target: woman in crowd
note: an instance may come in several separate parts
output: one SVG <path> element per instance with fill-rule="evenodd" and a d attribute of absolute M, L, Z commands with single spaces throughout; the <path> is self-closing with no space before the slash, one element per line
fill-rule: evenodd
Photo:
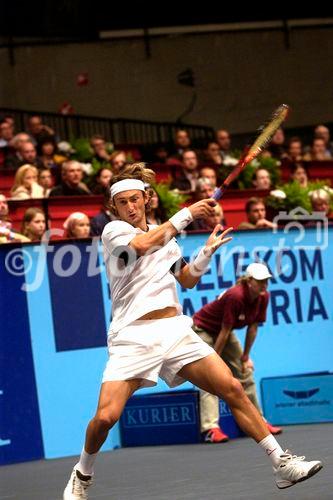
<path fill-rule="evenodd" d="M 109 189 L 110 182 L 112 177 L 112 172 L 109 168 L 103 167 L 97 172 L 97 173 L 94 178 L 93 183 L 92 190 L 91 188 L 92 193 L 97 195 L 100 194 L 105 194 Z"/>
<path fill-rule="evenodd" d="M 44 212 L 38 208 L 32 207 L 27 209 L 23 217 L 21 233 L 32 241 L 41 241 L 43 235 L 46 229 L 46 224 Z"/>
<path fill-rule="evenodd" d="M 306 168 L 303 164 L 299 163 L 292 168 L 291 177 L 292 180 L 298 182 L 301 187 L 306 188 L 308 185 L 309 177 L 308 172 Z"/>
<path fill-rule="evenodd" d="M 64 222 L 63 226 L 66 231 L 65 236 L 67 238 L 88 238 L 90 234 L 90 222 L 89 217 L 85 214 L 81 212 L 73 212 Z"/>
<path fill-rule="evenodd" d="M 54 183 L 51 171 L 48 167 L 44 169 L 38 171 L 38 181 L 39 185 L 43 188 L 43 193 L 44 197 L 48 197 L 51 189 L 52 188 Z"/>
<path fill-rule="evenodd" d="M 167 217 L 159 196 L 157 192 L 153 188 L 149 188 L 148 191 L 150 198 L 146 211 L 146 218 L 148 224 L 154 224 L 159 225 L 166 221 Z"/>
<path fill-rule="evenodd" d="M 13 186 L 11 190 L 11 195 L 12 199 L 24 199 L 39 198 L 43 198 L 44 196 L 43 188 L 39 185 L 37 181 L 38 177 L 38 173 L 37 168 L 29 164 L 25 164 L 18 169 L 16 173 Z"/>

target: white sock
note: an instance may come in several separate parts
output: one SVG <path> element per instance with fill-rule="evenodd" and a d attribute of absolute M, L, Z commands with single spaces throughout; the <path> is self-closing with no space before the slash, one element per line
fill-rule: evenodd
<path fill-rule="evenodd" d="M 275 437 L 271 434 L 262 439 L 258 444 L 261 446 L 272 461 L 274 466 L 277 466 L 280 462 L 281 461 L 280 457 L 284 452 L 275 438 Z"/>
<path fill-rule="evenodd" d="M 92 454 L 88 454 L 83 448 L 80 456 L 80 460 L 77 466 L 78 470 L 84 475 L 88 475 L 89 476 L 93 475 L 94 467 L 94 463 L 96 459 L 97 455 L 97 453 Z"/>

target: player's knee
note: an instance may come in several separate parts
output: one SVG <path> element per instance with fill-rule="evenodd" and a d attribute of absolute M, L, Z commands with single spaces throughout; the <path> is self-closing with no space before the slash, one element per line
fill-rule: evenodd
<path fill-rule="evenodd" d="M 100 410 L 96 413 L 95 419 L 100 427 L 104 429 L 110 429 L 119 419 L 121 415 L 121 411 L 115 406 L 111 406 L 106 409 Z"/>
<path fill-rule="evenodd" d="M 228 403 L 242 399 L 245 395 L 244 390 L 241 383 L 236 378 L 232 377 L 231 376 L 230 382 L 225 392 L 224 391 L 223 399 L 225 399 L 227 403 Z"/>

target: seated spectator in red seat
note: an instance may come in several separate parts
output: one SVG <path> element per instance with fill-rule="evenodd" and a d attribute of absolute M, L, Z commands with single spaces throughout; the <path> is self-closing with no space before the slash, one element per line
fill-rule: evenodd
<path fill-rule="evenodd" d="M 223 162 L 223 157 L 222 159 L 223 154 L 222 150 L 220 148 L 218 143 L 214 141 L 212 141 L 207 144 L 206 150 L 205 148 L 204 152 L 203 163 L 213 164 L 217 165 L 221 165 Z"/>
<path fill-rule="evenodd" d="M 154 147 L 152 155 L 152 160 L 151 158 L 152 163 L 165 164 L 166 164 L 169 156 L 169 154 L 168 150 L 165 145 L 161 144 L 158 144 Z"/>
<path fill-rule="evenodd" d="M 225 226 L 226 222 L 224 218 L 224 215 L 222 207 L 219 203 L 214 208 L 215 215 L 211 217 L 204 219 L 199 219 L 195 220 L 187 227 L 186 231 L 203 231 L 212 232 L 217 224 L 221 224 L 222 227 Z"/>
<path fill-rule="evenodd" d="M 277 130 L 273 136 L 271 141 L 267 149 L 271 154 L 273 158 L 280 159 L 286 154 L 285 137 L 285 135 L 283 130 L 280 126 Z"/>
<path fill-rule="evenodd" d="M 295 136 L 290 139 L 288 145 L 287 152 L 283 156 L 282 161 L 287 162 L 292 164 L 301 162 L 303 159 L 303 146 L 302 142 L 300 138 Z"/>
<path fill-rule="evenodd" d="M 104 195 L 103 205 L 101 211 L 95 216 L 91 219 L 90 232 L 91 236 L 101 236 L 105 225 L 113 220 L 117 220 L 117 216 L 111 211 L 110 206 L 110 194 L 109 189 Z"/>
<path fill-rule="evenodd" d="M 21 166 L 27 164 L 33 165 L 37 168 L 43 168 L 43 165 L 41 161 L 37 156 L 37 152 L 35 146 L 31 141 L 19 140 L 17 149 L 15 155 L 11 156 L 7 156 L 4 163 L 5 168 L 17 169 Z M 16 143 L 14 137 L 14 146 Z"/>
<path fill-rule="evenodd" d="M 320 188 L 313 191 L 309 194 L 313 213 L 314 212 L 321 212 L 325 214 L 325 215 L 330 221 L 333 220 L 333 216 L 330 205 L 331 199 L 331 195 L 330 193 L 331 189 L 328 190 L 324 188 Z"/>
<path fill-rule="evenodd" d="M 170 189 L 177 189 L 179 193 L 184 194 L 189 194 L 195 192 L 199 175 L 198 166 L 198 160 L 196 152 L 192 150 L 188 150 L 183 153 L 182 158 L 182 167 L 179 172 L 178 176 L 174 178 L 171 184 Z"/>
<path fill-rule="evenodd" d="M 307 169 L 304 164 L 300 163 L 292 165 L 291 176 L 291 180 L 298 182 L 300 186 L 305 188 L 308 186 L 309 176 Z"/>
<path fill-rule="evenodd" d="M 315 138 L 312 143 L 311 149 L 310 152 L 306 153 L 303 158 L 306 161 L 319 161 L 332 160 L 332 156 L 328 150 L 327 151 L 326 145 L 324 139 L 320 138 Z"/>
<path fill-rule="evenodd" d="M 53 183 L 53 178 L 51 170 L 49 168 L 45 168 L 38 171 L 38 181 L 39 185 L 43 188 L 43 197 L 48 197 L 53 186 L 54 182 Z"/>
<path fill-rule="evenodd" d="M 260 167 L 258 168 L 257 168 L 253 175 L 252 182 L 253 186 L 258 190 L 267 190 L 271 189 L 272 185 L 270 173 L 267 169 Z"/>
<path fill-rule="evenodd" d="M 102 135 L 96 134 L 90 138 L 90 145 L 93 151 L 93 158 L 97 160 L 99 162 L 103 164 L 104 163 L 109 163 L 111 154 L 108 150 L 108 145 L 105 139 Z"/>
<path fill-rule="evenodd" d="M 90 234 L 90 222 L 89 217 L 85 214 L 81 212 L 73 212 L 65 221 L 63 225 L 65 232 L 65 238 L 88 238 Z"/>
<path fill-rule="evenodd" d="M 42 142 L 47 138 L 55 138 L 55 133 L 53 129 L 42 122 L 42 118 L 38 115 L 35 115 L 28 118 L 28 132 L 31 138 L 32 142 L 36 145 Z"/>
<path fill-rule="evenodd" d="M 277 227 L 276 224 L 266 219 L 266 207 L 263 199 L 255 197 L 251 197 L 247 202 L 245 208 L 248 220 L 241 223 L 238 227 L 238 229 L 263 229 L 268 228 L 272 229 Z"/>
<path fill-rule="evenodd" d="M 177 130 L 174 137 L 174 141 L 172 146 L 171 153 L 172 157 L 181 160 L 184 152 L 190 150 L 191 146 L 191 140 L 187 131 L 188 130 L 182 129 L 178 129 L 180 130 Z"/>
<path fill-rule="evenodd" d="M 11 195 L 12 199 L 23 200 L 23 199 L 40 198 L 44 197 L 43 189 L 38 183 L 38 172 L 37 168 L 29 164 L 27 164 L 20 167 L 16 172 L 14 180 L 14 184 L 11 190 Z"/>
<path fill-rule="evenodd" d="M 58 167 L 58 163 L 55 161 L 55 157 L 57 154 L 57 147 L 53 137 L 47 137 L 41 141 L 37 146 L 36 150 L 37 150 L 38 157 L 40 161 L 42 166 L 41 168 L 46 168 L 53 169 Z"/>
<path fill-rule="evenodd" d="M 118 174 L 122 167 L 126 166 L 127 160 L 126 153 L 123 151 L 114 151 L 110 156 L 110 161 L 112 169 L 112 171 L 114 175 Z"/>
<path fill-rule="evenodd" d="M 204 166 L 199 168 L 199 178 L 204 178 L 209 180 L 211 184 L 214 188 L 217 186 L 217 174 L 215 168 L 208 166 Z"/>
<path fill-rule="evenodd" d="M 110 168 L 104 167 L 102 167 L 95 175 L 93 180 L 92 183 L 91 191 L 92 193 L 97 195 L 104 194 L 109 190 L 111 178 L 112 178 L 113 174 Z"/>
<path fill-rule="evenodd" d="M 25 236 L 31 241 L 41 241 L 42 237 L 45 232 L 46 228 L 46 224 L 45 215 L 43 211 L 39 208 L 31 207 L 26 210 L 24 214 L 22 222 L 21 233 Z"/>
<path fill-rule="evenodd" d="M 7 200 L 5 195 L 0 193 L 0 244 L 14 242 L 26 242 L 30 241 L 28 238 L 12 229 L 12 225 L 9 216 L 9 209 Z"/>
<path fill-rule="evenodd" d="M 4 119 L 0 121 L 0 167 L 4 166 L 5 158 L 11 155 L 12 157 L 15 153 L 15 149 L 13 145 L 13 138 L 14 136 L 13 127 Z"/>
<path fill-rule="evenodd" d="M 149 196 L 149 200 L 146 206 L 146 220 L 148 224 L 159 225 L 168 220 L 168 218 L 165 211 L 159 196 L 157 192 L 153 188 L 149 187 L 147 190 Z"/>
<path fill-rule="evenodd" d="M 91 193 L 87 186 L 82 182 L 83 176 L 83 169 L 81 163 L 74 160 L 70 160 L 63 163 L 61 173 L 62 178 L 62 182 L 58 185 L 51 189 L 49 197 L 60 196 L 67 196 L 90 195 Z"/>
<path fill-rule="evenodd" d="M 330 137 L 330 131 L 328 127 L 322 124 L 320 124 L 315 128 L 314 133 L 314 137 L 316 138 L 320 138 L 324 140 L 327 153 L 332 157 L 333 157 L 333 142 L 331 142 Z"/>

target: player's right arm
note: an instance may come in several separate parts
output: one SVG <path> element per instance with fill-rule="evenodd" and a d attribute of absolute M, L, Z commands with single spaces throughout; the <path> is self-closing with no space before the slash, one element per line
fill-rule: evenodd
<path fill-rule="evenodd" d="M 165 245 L 191 222 L 195 219 L 211 217 L 214 215 L 214 208 L 216 204 L 215 200 L 211 199 L 206 199 L 195 203 L 186 208 L 181 210 L 168 221 L 162 224 L 158 227 L 146 233 L 137 235 L 130 241 L 129 246 L 135 251 L 138 256 L 144 255 L 153 249 L 158 249 Z"/>

